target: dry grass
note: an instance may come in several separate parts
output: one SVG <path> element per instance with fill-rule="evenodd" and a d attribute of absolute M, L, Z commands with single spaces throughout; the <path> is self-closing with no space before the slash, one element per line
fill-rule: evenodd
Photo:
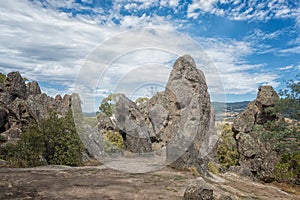
<path fill-rule="evenodd" d="M 300 195 L 300 187 L 299 185 L 295 185 L 284 183 L 274 183 L 275 186 L 278 187 L 284 191 L 288 193 L 297 194 L 295 195 Z"/>

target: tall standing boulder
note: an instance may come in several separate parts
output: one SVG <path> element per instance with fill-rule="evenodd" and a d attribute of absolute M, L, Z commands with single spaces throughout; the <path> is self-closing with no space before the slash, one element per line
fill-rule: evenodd
<path fill-rule="evenodd" d="M 201 155 L 202 150 L 204 149 L 209 142 L 209 131 L 211 119 L 211 111 L 210 96 L 208 92 L 208 88 L 206 82 L 203 72 L 196 68 L 196 64 L 191 56 L 187 55 L 179 58 L 175 63 L 171 72 L 166 88 L 166 95 L 168 100 L 167 109 L 169 112 L 169 123 L 165 129 L 165 133 L 171 136 L 167 149 L 167 160 L 173 162 L 171 166 L 179 169 L 191 167 L 192 166 L 196 168 L 200 173 L 205 174 L 207 173 L 207 162 L 205 158 L 206 155 Z"/>
<path fill-rule="evenodd" d="M 278 119 L 278 116 L 274 114 L 270 114 L 267 110 L 268 108 L 273 107 L 275 103 L 279 98 L 277 94 L 271 86 L 261 86 L 258 90 L 257 98 L 253 101 L 249 103 L 245 110 L 240 114 L 237 117 L 234 121 L 232 128 L 234 133 L 234 136 L 237 142 L 239 157 L 239 163 L 242 169 L 248 173 L 246 174 L 251 174 L 256 177 L 267 182 L 274 180 L 273 173 L 278 157 L 276 151 L 274 150 L 264 143 L 261 142 L 261 136 L 256 132 L 252 129 L 257 125 L 262 125 L 269 121 L 273 121 Z"/>

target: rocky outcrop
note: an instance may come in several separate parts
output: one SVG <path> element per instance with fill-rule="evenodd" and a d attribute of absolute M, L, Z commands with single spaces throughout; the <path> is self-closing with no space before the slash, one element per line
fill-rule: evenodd
<path fill-rule="evenodd" d="M 14 101 L 16 98 L 25 99 L 26 99 L 27 95 L 26 85 L 24 80 L 20 74 L 21 73 L 16 72 L 12 72 L 12 73 L 7 74 L 6 80 L 4 82 L 5 90 L 7 91 L 9 98 L 10 101 Z"/>
<path fill-rule="evenodd" d="M 157 93 L 147 102 L 138 106 L 122 94 L 116 95 L 115 114 L 116 127 L 114 129 L 119 130 L 123 137 L 126 149 L 132 152 L 139 153 L 151 152 L 152 151 L 161 153 L 164 150 L 167 162 L 172 167 L 179 169 L 188 169 L 192 167 L 202 174 L 207 174 L 207 157 L 209 146 L 209 139 L 214 129 L 214 115 L 211 108 L 210 99 L 206 82 L 203 72 L 196 68 L 196 64 L 191 56 L 186 55 L 181 57 L 175 62 L 168 81 L 165 91 Z M 99 127 L 107 127 L 112 124 L 106 119 L 100 119 Z"/>
<path fill-rule="evenodd" d="M 247 175 L 251 174 L 255 177 L 268 182 L 273 180 L 273 173 L 275 165 L 278 159 L 276 151 L 271 148 L 266 144 L 261 142 L 261 138 L 256 131 L 252 129 L 257 125 L 262 125 L 269 121 L 273 121 L 279 118 L 278 116 L 267 112 L 267 109 L 274 106 L 275 101 L 279 98 L 277 94 L 271 86 L 259 86 L 257 97 L 254 101 L 250 102 L 244 112 L 237 116 L 237 117 L 234 121 L 232 128 L 234 133 L 234 136 L 237 142 L 239 155 L 239 163 L 243 171 L 249 171 L 245 174 Z"/>
<path fill-rule="evenodd" d="M 12 72 L 6 75 L 6 79 L 2 85 L 0 82 L 0 134 L 3 141 L 1 141 L 1 145 L 6 145 L 6 143 L 15 143 L 19 139 L 22 132 L 30 123 L 35 123 L 44 118 L 49 117 L 50 112 L 56 112 L 61 115 L 65 115 L 71 108 L 71 106 L 76 107 L 81 113 L 81 108 L 79 96 L 76 94 L 69 95 L 65 95 L 64 98 L 52 98 L 41 92 L 41 90 L 37 82 L 33 81 L 26 84 L 19 72 Z"/>

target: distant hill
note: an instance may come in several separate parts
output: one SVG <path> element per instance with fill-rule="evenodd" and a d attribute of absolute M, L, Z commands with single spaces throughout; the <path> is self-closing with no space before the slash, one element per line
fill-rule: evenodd
<path fill-rule="evenodd" d="M 229 103 L 219 102 L 212 102 L 212 105 L 214 109 L 215 114 L 217 119 L 219 119 L 222 114 L 223 117 L 221 118 L 224 118 L 223 114 L 225 113 L 229 113 L 230 116 L 230 112 L 233 116 L 235 113 L 237 114 L 243 111 L 246 107 L 250 101 L 244 101 L 242 102 L 233 102 Z M 95 112 L 84 112 L 84 116 L 87 117 L 94 117 L 98 114 Z"/>
<path fill-rule="evenodd" d="M 84 116 L 87 117 L 96 117 L 98 113 L 96 112 L 83 112 Z"/>
<path fill-rule="evenodd" d="M 250 101 L 245 101 L 241 102 L 234 102 L 230 103 L 218 102 L 212 102 L 212 106 L 213 106 L 215 110 L 215 114 L 216 113 L 227 111 L 229 112 L 230 111 L 239 111 L 244 110 L 247 105 L 248 105 Z"/>
<path fill-rule="evenodd" d="M 217 121 L 221 121 L 225 119 L 226 118 L 234 118 L 235 116 L 243 111 L 249 103 L 251 101 L 245 101 L 241 102 L 234 102 L 230 103 L 218 102 L 212 102 L 212 106 L 213 106 Z"/>

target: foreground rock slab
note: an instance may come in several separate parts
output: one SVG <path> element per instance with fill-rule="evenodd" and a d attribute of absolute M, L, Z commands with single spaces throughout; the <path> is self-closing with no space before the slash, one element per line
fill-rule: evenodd
<path fill-rule="evenodd" d="M 147 200 L 181 200 L 184 195 L 185 189 L 189 184 L 191 179 L 197 179 L 191 172 L 186 172 L 178 171 L 168 168 L 162 170 L 149 173 L 132 174 L 116 171 L 103 166 L 74 168 L 62 166 L 48 166 L 44 167 L 22 169 L 0 168 L 0 199 L 82 199 L 120 200 L 144 199 Z M 213 191 L 214 199 L 237 199 L 246 200 L 253 199 L 268 200 L 272 199 L 281 200 L 295 200 L 300 199 L 296 194 L 290 194 L 271 184 L 267 184 L 255 183 L 246 178 L 230 173 L 212 178 L 205 178 L 205 181 L 213 187 Z"/>

